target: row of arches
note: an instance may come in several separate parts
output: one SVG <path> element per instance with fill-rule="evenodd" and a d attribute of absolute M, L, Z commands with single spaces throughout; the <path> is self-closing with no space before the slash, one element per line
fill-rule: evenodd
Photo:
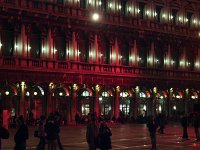
<path fill-rule="evenodd" d="M 142 90 L 142 86 L 140 90 L 138 86 L 129 90 L 127 89 L 120 90 L 119 85 L 118 87 L 104 88 L 98 85 L 94 87 L 89 88 L 84 87 L 87 85 L 78 85 L 74 84 L 71 86 L 61 85 L 57 85 L 50 83 L 47 88 L 42 85 L 32 85 L 31 88 L 24 88 L 24 93 L 22 90 L 21 85 L 15 86 L 8 85 L 7 87 L 1 87 L 0 100 L 0 104 L 3 109 L 1 110 L 9 110 L 9 116 L 12 117 L 18 115 L 24 111 L 24 115 L 28 117 L 29 113 L 32 112 L 35 119 L 39 118 L 41 114 L 47 115 L 51 112 L 56 111 L 60 112 L 63 118 L 70 122 L 74 120 L 74 117 L 77 112 L 81 115 L 84 116 L 90 113 L 96 112 L 100 116 L 106 117 L 107 119 L 123 117 L 129 118 L 133 117 L 136 118 L 140 116 L 144 117 L 150 115 L 155 115 L 161 113 L 165 113 L 168 117 L 180 114 L 184 112 L 189 112 L 193 111 L 198 108 L 199 98 L 199 94 L 200 94 L 198 90 L 188 90 L 190 89 L 173 91 L 173 89 L 165 90 L 161 91 L 157 91 L 156 86 L 151 90 Z M 24 101 L 22 106 L 22 101 Z"/>

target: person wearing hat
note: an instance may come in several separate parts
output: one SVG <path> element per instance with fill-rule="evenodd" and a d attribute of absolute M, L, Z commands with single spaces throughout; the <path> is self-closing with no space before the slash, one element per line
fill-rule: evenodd
<path fill-rule="evenodd" d="M 17 128 L 16 134 L 14 136 L 15 145 L 14 150 L 26 150 L 26 140 L 27 140 L 29 136 L 28 132 L 28 128 L 26 124 L 25 125 L 23 116 L 19 116 L 16 120 Z"/>

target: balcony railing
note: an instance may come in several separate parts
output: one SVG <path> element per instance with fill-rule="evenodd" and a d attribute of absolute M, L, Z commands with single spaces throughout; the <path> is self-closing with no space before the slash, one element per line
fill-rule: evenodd
<path fill-rule="evenodd" d="M 89 13 L 90 13 L 90 10 L 86 9 L 82 9 L 77 7 L 70 7 L 67 5 L 54 4 L 51 0 L 47 1 L 43 0 L 39 1 L 35 0 L 28 0 L 30 1 L 24 0 L 0 0 L 0 6 L 3 6 L 3 8 L 7 8 L 14 9 L 22 11 L 31 11 L 34 13 L 41 13 L 54 16 L 57 16 L 69 18 L 84 20 L 88 21 L 91 20 Z M 145 20 L 141 19 L 131 16 L 123 16 L 115 14 L 112 14 L 106 13 L 101 21 L 101 23 L 109 24 L 114 25 L 118 25 L 130 28 L 131 29 L 133 28 L 138 29 L 142 28 L 146 30 L 157 31 L 167 33 L 172 33 L 177 35 L 194 37 L 198 37 L 198 30 L 196 29 L 190 29 L 190 28 L 186 26 L 183 29 L 183 25 L 177 26 L 173 25 L 170 23 L 159 23 L 155 21 L 149 20 Z"/>
<path fill-rule="evenodd" d="M 195 80 L 199 81 L 200 79 L 200 72 L 185 71 L 171 70 L 158 69 L 150 68 L 144 68 L 125 66 L 120 66 L 104 64 L 90 64 L 81 62 L 67 61 L 59 61 L 48 59 L 37 59 L 10 57 L 1 57 L 0 60 L 0 69 L 13 70 L 24 70 L 32 72 L 36 71 L 53 73 L 51 72 L 70 73 L 90 74 L 103 75 L 119 76 L 130 77 L 153 78 L 158 79 L 170 79 Z"/>

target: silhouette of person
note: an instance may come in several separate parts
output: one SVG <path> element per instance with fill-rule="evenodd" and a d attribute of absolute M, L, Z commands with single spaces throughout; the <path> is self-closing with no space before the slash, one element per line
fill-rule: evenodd
<path fill-rule="evenodd" d="M 199 115 L 196 111 L 194 114 L 193 112 L 193 122 L 194 130 L 196 138 L 196 141 L 199 141 L 200 139 L 199 132 L 199 128 L 198 130 L 199 126 L 199 123 L 200 125 L 199 120 Z"/>
<path fill-rule="evenodd" d="M 57 148 L 57 137 L 59 132 L 59 128 L 58 128 L 56 124 L 55 126 L 55 122 L 53 114 L 52 114 L 48 117 L 45 127 L 46 137 L 48 145 L 48 150 L 56 150 Z"/>
<path fill-rule="evenodd" d="M 148 121 L 147 125 L 150 135 L 152 147 L 151 150 L 157 150 L 156 145 L 156 133 L 157 125 L 155 121 L 152 116 L 150 116 Z"/>
<path fill-rule="evenodd" d="M 40 118 L 40 120 L 38 124 L 38 136 L 40 139 L 40 140 L 37 146 L 37 150 L 45 150 L 45 138 L 46 134 L 45 131 L 46 117 L 42 115 Z"/>
<path fill-rule="evenodd" d="M 182 138 L 183 139 L 187 140 L 188 138 L 188 134 L 187 130 L 189 122 L 188 124 L 188 117 L 185 113 L 185 115 L 181 116 L 181 124 L 183 129 L 183 133 Z"/>
<path fill-rule="evenodd" d="M 101 150 L 107 150 L 112 149 L 111 140 L 112 133 L 110 129 L 107 125 L 105 121 L 102 121 L 99 129 L 99 146 Z"/>
<path fill-rule="evenodd" d="M 96 150 L 96 149 L 98 146 L 98 126 L 97 124 L 95 115 L 88 115 L 88 122 L 86 132 L 86 139 L 88 144 L 89 150 Z"/>
<path fill-rule="evenodd" d="M 1 143 L 1 139 L 8 139 L 9 137 L 9 131 L 5 128 L 3 126 L 3 122 L 1 118 L 0 119 L 0 150 L 2 150 Z"/>
<path fill-rule="evenodd" d="M 26 150 L 26 140 L 27 140 L 29 136 L 28 132 L 28 128 L 26 124 L 25 125 L 23 116 L 19 116 L 16 120 L 17 128 L 18 128 L 15 135 L 14 136 L 15 145 L 14 150 Z"/>

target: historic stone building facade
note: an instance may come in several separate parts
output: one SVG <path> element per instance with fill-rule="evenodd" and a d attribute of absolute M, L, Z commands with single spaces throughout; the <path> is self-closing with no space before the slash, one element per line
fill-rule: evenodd
<path fill-rule="evenodd" d="M 76 112 L 85 115 L 90 112 L 95 112 L 99 115 L 118 118 L 120 113 L 132 117 L 151 115 L 163 112 L 170 117 L 182 113 L 186 113 L 200 109 L 199 105 L 200 75 L 200 2 L 197 0 L 40 0 L 0 0 L 0 99 L 1 113 L 8 113 L 10 116 L 22 114 L 26 117 L 28 109 L 32 111 L 36 119 L 42 114 L 46 115 L 54 111 L 59 111 L 69 122 L 73 121 Z"/>

